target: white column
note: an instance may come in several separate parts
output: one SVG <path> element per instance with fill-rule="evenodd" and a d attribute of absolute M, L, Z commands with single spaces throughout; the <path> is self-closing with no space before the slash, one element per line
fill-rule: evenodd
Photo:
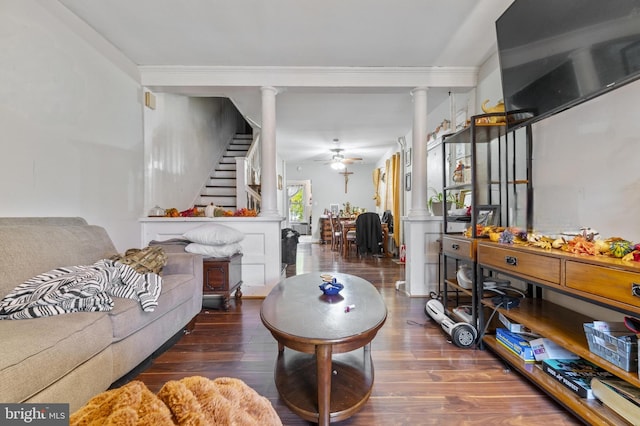
<path fill-rule="evenodd" d="M 279 216 L 277 208 L 277 184 L 276 161 L 276 99 L 277 90 L 273 87 L 261 87 L 262 99 L 262 117 L 261 140 L 261 210 L 259 216 Z"/>
<path fill-rule="evenodd" d="M 414 218 L 429 216 L 427 205 L 427 108 L 427 87 L 420 87 L 412 90 L 414 111 L 412 139 L 412 157 L 411 207 L 408 216 Z"/>
<path fill-rule="evenodd" d="M 591 50 L 587 48 L 583 48 L 569 54 L 572 61 L 574 72 L 578 85 L 579 93 L 584 94 L 590 93 L 598 88 L 600 84 L 599 78 L 593 55 Z"/>
<path fill-rule="evenodd" d="M 422 218 L 416 218 L 406 217 L 402 219 L 405 232 L 406 255 L 405 274 L 405 292 L 411 296 L 428 296 L 432 292 L 437 292 L 439 286 L 438 279 L 439 247 L 438 241 L 441 237 L 442 231 L 442 218 L 433 216 Z"/>
<path fill-rule="evenodd" d="M 437 241 L 441 233 L 442 223 L 441 218 L 430 216 L 427 207 L 427 124 L 427 88 L 419 87 L 412 91 L 414 106 L 414 114 L 412 138 L 412 174 L 411 205 L 408 215 L 403 218 L 404 235 L 406 247 L 405 292 L 411 296 L 427 296 L 438 289 L 438 277 L 439 245 Z"/>

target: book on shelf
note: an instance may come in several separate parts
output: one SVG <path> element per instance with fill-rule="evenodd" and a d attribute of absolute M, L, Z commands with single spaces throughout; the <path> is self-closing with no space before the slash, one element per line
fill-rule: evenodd
<path fill-rule="evenodd" d="M 611 373 L 586 360 L 581 359 L 547 359 L 543 360 L 541 366 L 543 371 L 552 377 L 582 398 L 593 399 L 594 397 L 590 381 L 594 378 L 599 378 L 606 379 L 615 377 Z"/>
<path fill-rule="evenodd" d="M 526 333 L 513 333 L 504 328 L 496 328 L 496 341 L 526 362 L 536 362 L 529 342 L 539 337 L 539 336 Z"/>
<path fill-rule="evenodd" d="M 634 425 L 640 425 L 640 389 L 618 378 L 607 379 L 593 378 L 591 384 L 593 395 L 609 408 Z"/>
<path fill-rule="evenodd" d="M 545 359 L 579 359 L 579 356 L 546 338 L 538 338 L 540 339 L 531 340 L 530 344 L 536 361 L 541 361 Z"/>

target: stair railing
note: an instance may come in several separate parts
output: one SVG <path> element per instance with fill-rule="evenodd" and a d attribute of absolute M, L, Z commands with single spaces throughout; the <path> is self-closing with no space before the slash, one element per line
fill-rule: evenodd
<path fill-rule="evenodd" d="M 245 157 L 240 157 L 236 158 L 236 197 L 237 209 L 245 208 L 259 211 L 261 202 L 260 187 L 260 179 L 261 175 L 260 170 L 261 160 L 260 137 L 260 133 L 254 130 L 254 139 Z"/>

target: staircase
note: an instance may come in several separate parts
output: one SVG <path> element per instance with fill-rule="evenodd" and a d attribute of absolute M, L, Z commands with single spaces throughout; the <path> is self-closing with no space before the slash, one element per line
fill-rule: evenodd
<path fill-rule="evenodd" d="M 216 167 L 200 195 L 198 207 L 204 207 L 212 203 L 216 206 L 229 210 L 236 210 L 237 206 L 236 197 L 236 157 L 245 157 L 252 143 L 254 137 L 249 134 L 236 134 L 221 160 Z"/>

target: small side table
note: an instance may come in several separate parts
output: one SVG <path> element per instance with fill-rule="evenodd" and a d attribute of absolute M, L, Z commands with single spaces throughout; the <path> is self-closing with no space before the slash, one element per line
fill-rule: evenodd
<path fill-rule="evenodd" d="M 238 300 L 242 297 L 241 287 L 242 283 L 241 272 L 241 264 L 242 254 L 238 253 L 228 257 L 219 258 L 215 257 L 203 258 L 203 305 L 207 300 L 207 296 L 222 295 L 222 306 L 224 310 L 228 310 L 230 306 L 229 302 L 231 293 L 235 292 L 235 299 Z"/>

